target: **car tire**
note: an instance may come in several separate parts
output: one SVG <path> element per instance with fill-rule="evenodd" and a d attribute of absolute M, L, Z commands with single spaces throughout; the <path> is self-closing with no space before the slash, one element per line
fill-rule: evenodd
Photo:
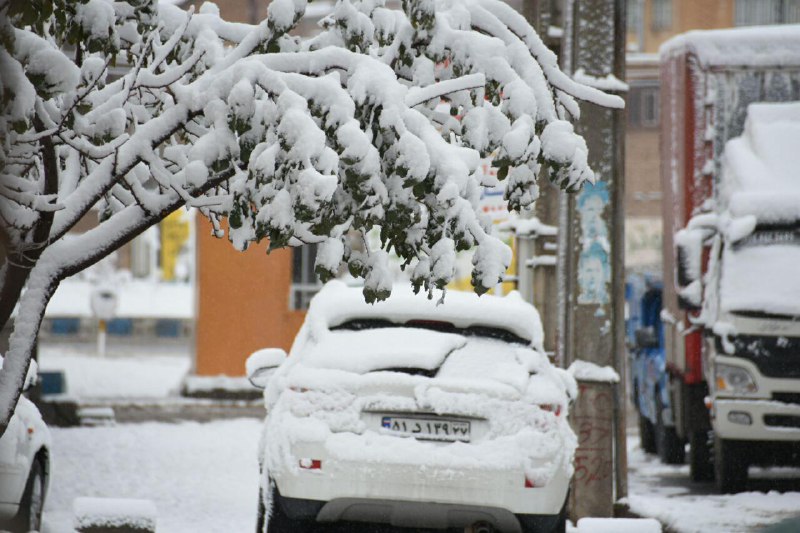
<path fill-rule="evenodd" d="M 256 533 L 265 533 L 266 529 L 266 508 L 264 502 L 263 492 L 263 488 L 259 485 L 258 501 L 257 510 Z"/>
<path fill-rule="evenodd" d="M 657 450 L 655 434 L 652 422 L 640 413 L 638 416 L 639 420 L 639 431 L 641 447 L 647 453 L 656 453 Z"/>
<path fill-rule="evenodd" d="M 567 507 L 569 500 L 569 493 L 558 515 L 517 515 L 522 533 L 566 533 L 567 513 Z"/>
<path fill-rule="evenodd" d="M 691 432 L 689 439 L 689 455 L 690 479 L 695 482 L 707 482 L 714 480 L 714 468 L 711 457 L 711 447 L 709 440 L 708 432 L 703 430 Z"/>
<path fill-rule="evenodd" d="M 269 487 L 269 496 L 271 503 L 271 513 L 267 517 L 266 506 L 264 499 L 260 497 L 259 506 L 260 515 L 263 509 L 263 533 L 311 533 L 314 529 L 315 525 L 312 521 L 293 519 L 286 514 L 281 501 L 281 496 L 274 481 L 270 480 Z"/>
<path fill-rule="evenodd" d="M 14 532 L 26 533 L 30 531 L 39 531 L 41 528 L 45 494 L 45 470 L 41 460 L 37 458 L 33 461 L 22 498 L 19 510 L 12 524 L 11 531 Z"/>
<path fill-rule="evenodd" d="M 664 423 L 663 415 L 664 409 L 663 402 L 661 398 L 660 392 L 656 392 L 656 418 L 655 437 L 657 452 L 662 463 L 674 465 L 683 464 L 685 460 L 685 449 L 682 441 L 678 436 L 675 427 L 667 427 Z"/>
<path fill-rule="evenodd" d="M 746 452 L 746 444 L 738 441 L 728 440 L 716 437 L 714 441 L 714 462 L 715 482 L 717 491 L 723 494 L 739 493 L 745 490 L 747 483 L 749 465 Z"/>

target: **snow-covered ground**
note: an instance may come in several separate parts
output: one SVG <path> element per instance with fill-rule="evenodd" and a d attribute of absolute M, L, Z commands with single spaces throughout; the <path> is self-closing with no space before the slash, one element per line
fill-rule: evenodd
<path fill-rule="evenodd" d="M 65 371 L 67 386 L 66 395 L 76 398 L 155 398 L 176 395 L 190 367 L 191 359 L 188 346 L 173 344 L 151 345 L 131 345 L 109 342 L 109 355 L 103 359 L 95 355 L 95 346 L 87 344 L 43 344 L 39 351 L 39 364 L 41 371 Z"/>
<path fill-rule="evenodd" d="M 78 497 L 135 498 L 152 500 L 158 509 L 158 529 L 169 533 L 251 531 L 254 527 L 258 480 L 256 453 L 261 426 L 261 420 L 244 418 L 203 423 L 158 423 L 126 424 L 108 427 L 53 428 L 53 476 L 45 513 L 44 533 L 71 532 L 74 499 Z M 688 478 L 688 466 L 662 466 L 655 457 L 643 453 L 634 434 L 629 437 L 629 501 L 632 511 L 642 516 L 656 518 L 675 532 L 729 533 L 759 531 L 765 526 L 800 514 L 800 469 L 751 470 L 752 486 L 760 491 L 727 496 L 715 495 L 711 484 L 692 484 Z M 769 491 L 770 484 L 779 487 L 783 492 Z M 595 533 L 582 526 L 579 532 Z"/>
<path fill-rule="evenodd" d="M 681 533 L 722 533 L 755 532 L 788 518 L 800 516 L 800 469 L 782 468 L 763 469 L 750 468 L 750 486 L 759 491 L 728 495 L 717 495 L 711 483 L 699 484 L 690 482 L 688 465 L 674 466 L 661 464 L 656 456 L 644 453 L 639 444 L 638 434 L 629 434 L 628 443 L 629 473 L 629 504 L 632 511 L 641 516 L 656 518 L 673 531 Z M 781 492 L 769 489 L 778 487 Z"/>
<path fill-rule="evenodd" d="M 222 533 L 254 531 L 258 486 L 257 446 L 262 421 L 255 419 L 234 419 L 203 424 L 193 423 L 170 424 L 150 423 L 103 427 L 53 428 L 53 475 L 45 509 L 43 533 L 72 533 L 73 500 L 78 497 L 138 498 L 152 500 L 157 506 L 157 530 L 173 533 Z"/>

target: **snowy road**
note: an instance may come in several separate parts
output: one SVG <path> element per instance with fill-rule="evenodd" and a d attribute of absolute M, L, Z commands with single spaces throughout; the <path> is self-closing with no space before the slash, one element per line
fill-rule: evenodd
<path fill-rule="evenodd" d="M 71 533 L 72 503 L 75 497 L 88 496 L 150 499 L 156 504 L 158 511 L 158 530 L 172 533 L 213 533 L 248 532 L 254 530 L 258 487 L 257 446 L 262 421 L 255 419 L 236 419 L 203 424 L 189 422 L 178 424 L 150 423 L 92 428 L 53 428 L 53 475 L 44 517 L 43 533 Z"/>
<path fill-rule="evenodd" d="M 656 518 L 673 531 L 681 533 L 732 533 L 761 531 L 765 526 L 777 523 L 788 518 L 800 516 L 800 469 L 781 468 L 765 469 L 751 468 L 749 487 L 752 491 L 733 495 L 722 495 L 716 494 L 712 483 L 692 483 L 689 479 L 689 465 L 675 466 L 661 464 L 656 456 L 644 453 L 640 447 L 638 434 L 629 434 L 628 443 L 629 465 L 629 504 L 632 511 L 641 516 Z"/>
<path fill-rule="evenodd" d="M 254 531 L 258 482 L 256 452 L 261 424 L 259 419 L 233 419 L 200 424 L 189 422 L 179 424 L 159 423 L 127 424 L 110 427 L 53 428 L 53 476 L 45 513 L 44 533 L 71 533 L 72 503 L 75 497 L 85 496 L 143 498 L 154 501 L 158 509 L 158 530 L 173 533 Z M 800 512 L 800 470 L 780 469 L 751 471 L 754 492 L 730 496 L 714 495 L 711 484 L 693 484 L 688 481 L 688 466 L 666 466 L 640 451 L 637 436 L 630 436 L 629 441 L 631 509 L 639 515 L 657 518 L 676 532 L 730 533 L 758 531 L 765 525 L 775 523 Z M 784 492 L 767 492 L 771 484 Z"/>

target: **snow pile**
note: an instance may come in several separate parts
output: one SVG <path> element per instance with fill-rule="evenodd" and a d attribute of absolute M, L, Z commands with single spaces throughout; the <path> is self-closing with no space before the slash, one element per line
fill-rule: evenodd
<path fill-rule="evenodd" d="M 619 375 L 612 367 L 608 366 L 601 367 L 591 362 L 582 360 L 575 360 L 567 370 L 576 380 L 599 382 L 616 383 L 620 381 Z"/>
<path fill-rule="evenodd" d="M 74 526 L 76 530 L 81 531 L 92 528 L 121 528 L 125 527 L 134 528 L 140 531 L 156 532 L 157 509 L 153 501 L 138 499 L 123 499 L 84 497 L 79 497 L 74 500 Z"/>
<path fill-rule="evenodd" d="M 761 65 L 778 66 L 800 66 L 800 56 L 796 53 L 800 46 L 800 25 L 775 25 L 770 26 L 715 30 L 695 30 L 673 37 L 661 45 L 659 52 L 662 59 L 679 55 L 689 50 L 703 66 L 757 66 Z"/>
<path fill-rule="evenodd" d="M 577 533 L 661 533 L 662 529 L 661 525 L 657 520 L 651 519 L 635 519 L 613 518 L 583 518 L 577 521 Z"/>

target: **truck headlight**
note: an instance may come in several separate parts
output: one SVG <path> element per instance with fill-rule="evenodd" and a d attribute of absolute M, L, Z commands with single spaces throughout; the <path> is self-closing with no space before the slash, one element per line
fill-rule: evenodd
<path fill-rule="evenodd" d="M 742 395 L 755 393 L 758 389 L 755 381 L 752 376 L 746 369 L 731 365 L 717 363 L 715 366 L 715 381 L 718 392 L 723 392 Z"/>

